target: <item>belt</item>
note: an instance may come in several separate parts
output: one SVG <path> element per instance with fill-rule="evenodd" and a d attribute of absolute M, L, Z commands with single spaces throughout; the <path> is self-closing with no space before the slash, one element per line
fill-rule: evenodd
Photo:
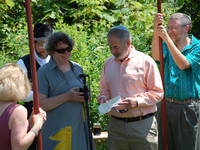
<path fill-rule="evenodd" d="M 114 116 L 112 116 L 113 118 L 124 121 L 125 122 L 131 122 L 138 121 L 149 118 L 150 117 L 155 115 L 157 113 L 153 112 L 155 113 L 151 113 L 144 116 L 140 116 L 131 118 L 122 118 Z"/>
<path fill-rule="evenodd" d="M 166 98 L 164 99 L 172 103 L 181 104 L 185 104 L 197 101 L 199 101 L 200 99 L 195 99 L 181 100 L 175 100 L 171 98 Z"/>

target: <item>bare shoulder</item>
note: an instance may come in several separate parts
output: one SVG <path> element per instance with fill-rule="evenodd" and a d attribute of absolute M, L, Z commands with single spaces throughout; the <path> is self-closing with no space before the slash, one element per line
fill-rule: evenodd
<path fill-rule="evenodd" d="M 27 110 L 24 106 L 20 105 L 17 107 L 16 107 L 12 114 L 13 115 L 19 116 L 18 115 L 20 116 L 23 114 L 27 114 Z M 21 114 L 21 115 L 20 115 L 20 114 Z"/>
<path fill-rule="evenodd" d="M 23 123 L 27 121 L 27 110 L 24 106 L 20 105 L 21 106 L 16 107 L 12 114 L 11 115 L 9 121 L 9 127 L 12 128 L 12 125 L 15 125 L 19 123 Z"/>

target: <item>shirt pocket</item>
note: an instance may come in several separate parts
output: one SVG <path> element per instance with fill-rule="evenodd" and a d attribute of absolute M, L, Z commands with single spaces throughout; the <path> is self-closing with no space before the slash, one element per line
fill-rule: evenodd
<path fill-rule="evenodd" d="M 141 69 L 135 69 L 131 70 L 129 69 L 126 73 L 125 75 L 124 73 L 123 79 L 124 77 L 123 81 L 125 81 L 125 85 L 130 89 L 140 89 L 144 87 L 144 71 Z"/>
<path fill-rule="evenodd" d="M 144 81 L 144 72 L 143 68 L 138 66 L 139 67 L 130 67 L 126 68 L 126 72 L 125 70 L 126 74 L 127 80 L 131 81 L 138 82 Z"/>

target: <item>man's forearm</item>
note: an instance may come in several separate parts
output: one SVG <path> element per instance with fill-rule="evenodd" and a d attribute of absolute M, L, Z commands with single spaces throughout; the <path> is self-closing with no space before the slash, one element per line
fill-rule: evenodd
<path fill-rule="evenodd" d="M 171 39 L 167 39 L 169 40 L 166 40 L 167 45 L 174 61 L 179 68 L 179 69 L 183 70 L 189 68 L 190 66 L 190 64 L 188 60 L 187 59 L 175 45 Z"/>
<path fill-rule="evenodd" d="M 159 38 L 154 32 L 152 43 L 152 57 L 155 59 L 153 60 L 159 61 Z"/>

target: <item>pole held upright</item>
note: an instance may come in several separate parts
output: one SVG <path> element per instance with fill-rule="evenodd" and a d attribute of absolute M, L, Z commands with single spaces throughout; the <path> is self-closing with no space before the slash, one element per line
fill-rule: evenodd
<path fill-rule="evenodd" d="M 25 0 L 26 14 L 27 18 L 28 32 L 29 41 L 30 55 L 31 72 L 32 78 L 33 97 L 33 108 L 34 114 L 40 113 L 39 112 L 39 105 L 38 90 L 37 81 L 36 66 L 35 57 L 34 53 L 35 53 L 34 43 L 34 39 L 32 25 L 32 21 L 31 6 L 30 1 L 32 0 Z M 38 150 L 42 150 L 42 136 L 41 131 L 40 131 L 37 138 L 37 148 Z"/>
<path fill-rule="evenodd" d="M 164 150 L 168 150 L 167 138 L 167 134 L 166 121 L 167 123 L 166 118 L 166 113 L 165 98 L 165 94 L 164 97 L 161 103 L 162 115 L 162 126 L 163 140 Z M 160 66 L 160 70 L 163 86 L 165 92 L 164 74 L 164 66 L 163 51 L 162 39 L 159 36 L 159 50 Z M 157 3 L 158 13 L 162 13 L 161 4 L 161 0 L 158 0 Z"/>

